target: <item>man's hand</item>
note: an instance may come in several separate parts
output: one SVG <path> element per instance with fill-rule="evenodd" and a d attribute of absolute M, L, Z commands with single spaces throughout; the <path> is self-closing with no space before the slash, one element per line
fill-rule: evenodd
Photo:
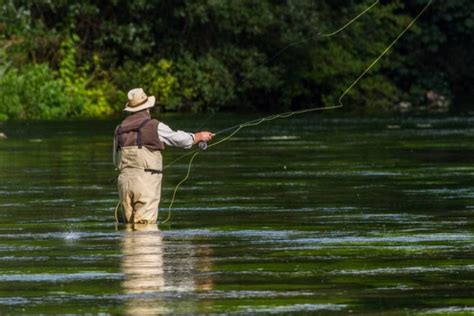
<path fill-rule="evenodd" d="M 206 142 L 210 141 L 215 134 L 212 133 L 207 131 L 202 131 L 204 132 L 198 132 L 194 134 L 194 140 L 193 144 L 196 144 L 200 142 Z"/>

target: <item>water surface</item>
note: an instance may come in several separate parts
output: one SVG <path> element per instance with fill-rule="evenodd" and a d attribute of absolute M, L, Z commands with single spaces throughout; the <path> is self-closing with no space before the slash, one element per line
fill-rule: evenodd
<path fill-rule="evenodd" d="M 95 313 L 164 314 L 188 313 L 359 314 L 363 315 L 436 314 L 468 315 L 474 313 L 474 189 L 472 185 L 474 178 L 474 119 L 462 117 L 418 119 L 331 118 L 309 115 L 265 124 L 244 130 L 231 140 L 200 154 L 195 161 L 190 179 L 179 191 L 172 213 L 171 224 L 128 227 L 115 225 L 113 212 L 117 199 L 111 155 L 111 135 L 115 122 L 65 122 L 7 123 L 0 127 L 10 138 L 0 143 L 0 313 Z M 186 158 L 166 170 L 160 216 L 164 219 L 174 186 L 186 174 L 187 162 Z M 175 128 L 195 131 L 207 119 L 172 116 L 162 119 Z M 215 131 L 252 118 L 248 117 L 215 116 L 204 126 Z M 182 150 L 170 149 L 165 152 L 165 164 L 182 155 Z"/>

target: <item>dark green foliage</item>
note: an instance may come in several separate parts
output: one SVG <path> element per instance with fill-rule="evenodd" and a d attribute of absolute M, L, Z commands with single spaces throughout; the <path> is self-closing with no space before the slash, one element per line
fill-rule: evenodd
<path fill-rule="evenodd" d="M 474 55 L 471 50 L 474 45 L 474 2 L 469 0 L 447 0 L 443 1 L 436 1 L 420 22 L 419 27 L 422 31 L 414 35 L 409 36 L 398 50 L 404 55 L 403 71 L 398 74 L 397 81 L 402 88 L 410 92 L 413 99 L 427 88 L 437 90 L 453 98 L 454 104 L 459 110 L 472 109 L 474 97 L 474 92 L 472 88 L 474 80 Z M 416 1 L 406 1 L 406 7 L 413 15 L 426 1 L 418 0 Z"/>
<path fill-rule="evenodd" d="M 321 89 L 322 103 L 326 105 L 337 105 L 341 95 L 350 85 L 367 67 L 396 37 L 410 20 L 406 16 L 394 14 L 400 7 L 397 1 L 388 5 L 376 7 L 361 21 L 353 25 L 343 33 L 339 34 L 337 38 L 328 38 L 322 47 L 312 50 L 312 62 L 308 77 L 314 81 L 315 85 Z M 344 98 L 343 103 L 350 109 L 366 107 L 372 112 L 388 112 L 401 94 L 388 74 L 397 70 L 395 65 L 390 59 L 390 55 L 372 69 L 360 83 Z M 355 9 L 361 12 L 366 6 L 362 5 Z"/>
<path fill-rule="evenodd" d="M 140 86 L 156 96 L 164 110 L 204 111 L 209 110 L 235 111 L 248 110 L 276 112 L 307 107 L 334 105 L 343 91 L 400 32 L 419 11 L 427 1 L 392 1 L 380 4 L 342 33 L 330 38 L 320 38 L 315 34 L 334 31 L 371 4 L 373 0 L 355 1 L 281 1 L 227 0 L 127 1 L 123 0 L 91 1 L 3 0 L 0 6 L 0 81 L 7 87 L 17 86 L 25 74 L 37 71 L 51 86 L 50 96 L 62 93 L 69 101 L 63 104 L 53 102 L 44 113 L 20 109 L 8 109 L 12 104 L 0 104 L 4 117 L 47 118 L 70 116 L 104 116 L 121 112 L 127 90 Z M 436 2 L 410 32 L 343 100 L 347 110 L 369 112 L 390 112 L 396 102 L 406 100 L 422 105 L 426 91 L 433 90 L 452 98 L 459 109 L 468 109 L 472 105 L 473 57 L 469 50 L 473 45 L 473 3 L 466 0 Z M 17 88 L 18 97 L 30 104 L 37 102 Z M 287 46 L 281 54 L 274 55 Z"/>

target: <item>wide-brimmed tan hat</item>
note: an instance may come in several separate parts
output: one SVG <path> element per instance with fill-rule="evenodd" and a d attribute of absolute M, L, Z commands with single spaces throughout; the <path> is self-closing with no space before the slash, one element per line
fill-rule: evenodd
<path fill-rule="evenodd" d="M 142 88 L 137 88 L 130 90 L 127 95 L 128 101 L 125 106 L 124 111 L 131 112 L 136 112 L 149 108 L 153 107 L 155 104 L 155 98 L 154 96 L 150 96 L 148 97 Z"/>

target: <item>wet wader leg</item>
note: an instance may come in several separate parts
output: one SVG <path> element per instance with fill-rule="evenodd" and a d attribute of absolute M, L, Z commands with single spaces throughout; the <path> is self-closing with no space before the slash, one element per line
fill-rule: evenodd
<path fill-rule="evenodd" d="M 133 185 L 134 209 L 135 214 L 133 219 L 135 223 L 156 223 L 158 216 L 158 210 L 161 194 L 161 190 L 162 174 L 153 174 L 149 172 L 143 172 L 140 176 L 136 178 Z"/>
<path fill-rule="evenodd" d="M 126 223 L 156 223 L 158 216 L 158 210 L 161 194 L 161 190 L 162 174 L 154 174 L 137 169 L 135 173 L 124 173 L 119 176 L 118 183 L 119 196 L 124 209 Z"/>
<path fill-rule="evenodd" d="M 131 179 L 130 175 L 121 174 L 118 178 L 118 189 L 120 201 L 122 205 L 124 213 L 123 212 L 125 223 L 133 223 L 134 211 L 134 199 L 133 192 L 129 190 L 130 186 Z"/>

